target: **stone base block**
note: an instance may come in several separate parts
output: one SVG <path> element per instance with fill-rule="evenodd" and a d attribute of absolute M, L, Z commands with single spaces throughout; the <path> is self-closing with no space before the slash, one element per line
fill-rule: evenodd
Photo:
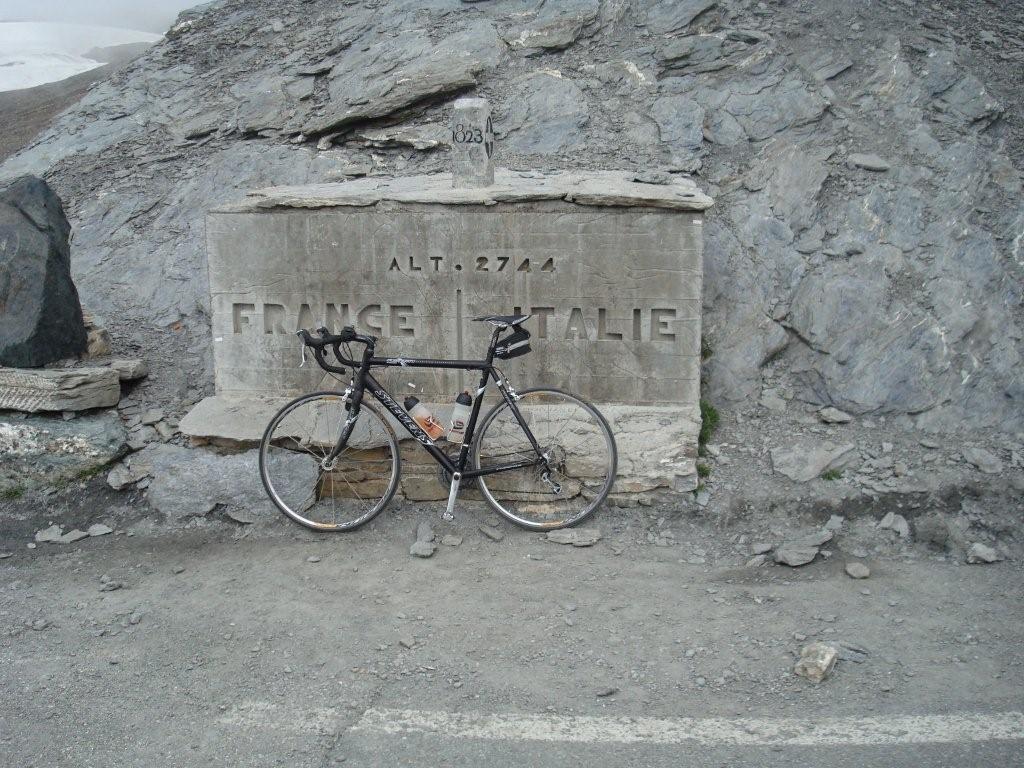
<path fill-rule="evenodd" d="M 696 487 L 695 448 L 699 426 L 699 414 L 680 406 L 645 406 L 602 404 L 598 408 L 608 421 L 616 440 L 619 458 L 617 479 L 614 491 L 618 496 L 631 495 L 645 496 L 658 489 L 680 493 L 691 491 Z M 195 443 L 234 447 L 252 447 L 258 444 L 270 419 L 291 398 L 236 398 L 215 395 L 198 403 L 180 423 L 179 429 Z M 434 461 L 410 439 L 401 440 L 402 474 L 400 494 L 411 500 L 444 500 L 448 493 L 438 479 L 438 468 Z M 392 423 L 399 438 L 406 434 L 400 424 Z M 446 405 L 427 405 L 441 414 Z"/>

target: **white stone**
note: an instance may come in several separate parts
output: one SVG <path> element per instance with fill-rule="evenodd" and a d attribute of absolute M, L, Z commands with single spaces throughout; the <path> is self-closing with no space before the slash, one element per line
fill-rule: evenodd
<path fill-rule="evenodd" d="M 796 674 L 818 684 L 824 681 L 832 672 L 839 657 L 839 652 L 835 647 L 821 642 L 815 642 L 805 646 L 801 651 L 800 658 L 793 669 Z"/>

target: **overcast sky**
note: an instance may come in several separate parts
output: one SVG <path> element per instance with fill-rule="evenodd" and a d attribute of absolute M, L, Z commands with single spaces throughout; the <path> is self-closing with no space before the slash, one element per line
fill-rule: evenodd
<path fill-rule="evenodd" d="M 204 0 L 0 0 L 0 21 L 36 21 L 69 22 L 122 27 L 161 34 L 165 32 L 180 10 L 199 4 Z"/>

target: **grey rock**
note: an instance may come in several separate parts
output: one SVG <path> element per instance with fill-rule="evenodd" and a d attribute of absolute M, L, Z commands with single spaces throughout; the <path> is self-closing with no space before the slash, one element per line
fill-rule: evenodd
<path fill-rule="evenodd" d="M 0 191 L 0 308 L 0 365 L 15 367 L 37 367 L 65 358 L 78 356 L 86 351 L 86 335 L 78 293 L 71 277 L 68 239 L 70 228 L 60 200 L 46 182 L 37 177 L 27 176 L 16 180 Z"/>
<path fill-rule="evenodd" d="M 615 687 L 606 687 L 598 690 L 595 695 L 599 698 L 607 698 L 612 696 L 619 692 L 619 688 Z"/>
<path fill-rule="evenodd" d="M 767 542 L 759 542 L 751 545 L 751 554 L 756 555 L 769 553 L 774 548 L 772 544 Z"/>
<path fill-rule="evenodd" d="M 658 35 L 676 33 L 685 28 L 702 13 L 717 5 L 717 0 L 659 0 L 649 8 L 646 20 L 648 28 L 653 32 Z"/>
<path fill-rule="evenodd" d="M 144 425 L 151 426 L 156 424 L 164 419 L 164 412 L 159 409 L 154 409 L 152 408 L 145 411 L 141 418 L 141 423 Z"/>
<path fill-rule="evenodd" d="M 253 477 L 259 478 L 257 450 L 227 455 L 218 455 L 202 449 L 190 449 L 164 443 L 147 449 L 153 477 L 147 496 L 150 504 L 173 524 L 181 524 L 193 517 L 204 516 L 219 505 L 232 509 L 249 510 L 265 520 L 274 513 L 261 484 L 252 482 Z M 297 456 L 291 478 L 300 487 L 312 487 L 316 471 L 311 462 L 302 461 Z"/>
<path fill-rule="evenodd" d="M 464 537 L 452 534 L 446 534 L 441 539 L 441 545 L 455 547 L 460 546 Z"/>
<path fill-rule="evenodd" d="M 144 452 L 127 456 L 121 463 L 114 466 L 107 475 L 107 482 L 110 487 L 116 490 L 121 490 L 151 476 L 152 472 L 151 454 Z"/>
<path fill-rule="evenodd" d="M 831 406 L 822 409 L 818 412 L 818 416 L 821 421 L 825 423 L 836 424 L 843 424 L 851 422 L 853 417 L 845 412 Z"/>
<path fill-rule="evenodd" d="M 517 26 L 512 28 L 503 35 L 506 42 L 514 49 L 560 50 L 568 47 L 578 39 L 584 27 L 597 19 L 599 7 L 599 0 L 565 0 L 564 2 L 543 4 L 538 15 L 521 27 Z"/>
<path fill-rule="evenodd" d="M 430 523 L 426 521 L 422 521 L 417 525 L 416 536 L 416 541 L 432 542 L 435 538 L 435 534 Z"/>
<path fill-rule="evenodd" d="M 126 449 L 126 435 L 120 419 L 114 411 L 107 411 L 93 414 L 83 415 L 69 422 L 58 417 L 30 416 L 15 420 L 0 419 L 0 492 L 7 490 L 29 490 L 56 486 L 74 479 L 88 476 L 120 457 Z"/>
<path fill-rule="evenodd" d="M 881 529 L 893 530 L 902 539 L 909 539 L 911 533 L 909 524 L 903 516 L 897 513 L 889 512 L 878 522 L 878 527 Z"/>
<path fill-rule="evenodd" d="M 546 538 L 549 541 L 557 544 L 570 545 L 576 547 L 587 547 L 592 546 L 598 542 L 602 537 L 601 531 L 596 528 L 571 528 L 565 529 L 554 530 L 547 533 Z"/>
<path fill-rule="evenodd" d="M 931 513 L 915 518 L 915 533 L 918 540 L 941 549 L 945 547 L 951 538 L 949 524 L 943 516 L 937 513 Z"/>
<path fill-rule="evenodd" d="M 869 655 L 868 651 L 864 648 L 846 643 L 840 643 L 838 647 L 838 660 L 859 664 L 864 662 L 868 659 Z"/>
<path fill-rule="evenodd" d="M 755 568 L 764 565 L 768 560 L 767 554 L 758 554 L 746 560 L 745 567 L 750 568 Z"/>
<path fill-rule="evenodd" d="M 100 523 L 96 523 L 89 526 L 87 530 L 88 535 L 94 537 L 105 535 L 112 533 L 114 529 L 104 524 Z"/>
<path fill-rule="evenodd" d="M 409 552 L 413 556 L 423 558 L 429 558 L 436 552 L 436 546 L 433 542 L 416 540 L 411 546 Z"/>
<path fill-rule="evenodd" d="M 838 532 L 842 530 L 845 522 L 845 517 L 840 515 L 831 515 L 829 519 L 824 526 L 824 531 Z"/>
<path fill-rule="evenodd" d="M 551 154 L 583 143 L 585 136 L 580 132 L 590 119 L 589 106 L 579 86 L 570 79 L 559 74 L 543 71 L 526 75 L 513 83 L 514 93 L 507 115 L 497 120 L 495 130 L 503 148 L 522 154 Z"/>
<path fill-rule="evenodd" d="M 309 119 L 301 129 L 309 136 L 329 133 L 353 124 L 384 116 L 427 98 L 456 91 L 477 84 L 477 75 L 496 64 L 504 46 L 490 22 L 479 20 L 434 44 L 423 29 L 410 29 L 360 49 L 351 48 L 334 64 L 328 84 L 330 100 L 322 115 Z"/>
<path fill-rule="evenodd" d="M 54 524 L 47 528 L 36 532 L 34 537 L 36 543 L 50 543 L 59 541 L 62 535 L 62 526 Z"/>
<path fill-rule="evenodd" d="M 975 467 L 980 471 L 987 474 L 997 474 L 1003 471 L 1003 463 L 999 458 L 990 452 L 982 448 L 976 447 L 965 447 L 961 452 L 965 461 Z"/>
<path fill-rule="evenodd" d="M 856 454 L 855 446 L 851 444 L 836 446 L 829 443 L 815 444 L 806 443 L 771 449 L 772 468 L 776 472 L 798 482 L 806 482 L 818 477 L 827 471 L 846 467 Z"/>
<path fill-rule="evenodd" d="M 846 564 L 844 569 L 848 576 L 854 579 L 865 579 L 869 578 L 871 572 L 869 567 L 863 563 L 854 561 Z"/>
<path fill-rule="evenodd" d="M 416 644 L 415 638 L 408 636 L 407 637 L 403 637 L 398 640 L 398 644 L 403 648 L 409 650 L 414 648 Z"/>
<path fill-rule="evenodd" d="M 234 507 L 230 507 L 225 512 L 226 516 L 233 521 L 245 525 L 250 525 L 255 523 L 260 517 L 248 510 Z"/>
<path fill-rule="evenodd" d="M 8 368 L 0 370 L 0 409 L 11 409 L 30 413 L 46 411 L 80 411 L 113 406 L 118 403 L 120 396 L 120 380 L 117 372 L 107 368 L 80 368 L 53 370 L 47 369 L 25 369 Z"/>
<path fill-rule="evenodd" d="M 436 552 L 436 544 L 433 543 L 435 539 L 435 534 L 429 522 L 425 521 L 421 521 L 417 526 L 416 535 L 416 539 L 410 548 L 410 555 L 423 558 L 429 558 Z"/>
<path fill-rule="evenodd" d="M 493 526 L 484 524 L 479 526 L 479 531 L 490 540 L 497 542 L 503 541 L 504 536 L 504 532 Z"/>
<path fill-rule="evenodd" d="M 848 156 L 848 161 L 852 166 L 875 172 L 882 172 L 887 171 L 891 168 L 891 164 L 876 154 L 867 154 L 853 153 Z"/>
<path fill-rule="evenodd" d="M 669 147 L 673 164 L 684 162 L 696 156 L 702 146 L 705 111 L 701 105 L 687 96 L 664 96 L 655 101 L 651 110 L 651 116 L 657 124 L 661 141 Z"/>
<path fill-rule="evenodd" d="M 977 542 L 971 545 L 968 551 L 966 561 L 971 564 L 989 564 L 997 562 L 1004 558 L 993 548 Z"/>
<path fill-rule="evenodd" d="M 783 544 L 778 547 L 775 552 L 774 557 L 776 563 L 783 564 L 792 567 L 799 567 L 808 564 L 813 561 L 819 552 L 818 547 L 814 546 L 800 546 L 787 544 Z"/>
<path fill-rule="evenodd" d="M 85 531 L 74 529 L 66 533 L 59 538 L 58 542 L 63 544 L 74 543 L 83 539 L 88 538 L 90 534 Z"/>
<path fill-rule="evenodd" d="M 311 555 L 306 558 L 306 562 L 313 564 L 321 562 L 322 558 L 316 555 Z"/>
<path fill-rule="evenodd" d="M 143 360 L 135 359 L 118 359 L 110 361 L 110 367 L 117 372 L 121 381 L 134 381 L 146 377 L 149 373 L 147 364 Z"/>

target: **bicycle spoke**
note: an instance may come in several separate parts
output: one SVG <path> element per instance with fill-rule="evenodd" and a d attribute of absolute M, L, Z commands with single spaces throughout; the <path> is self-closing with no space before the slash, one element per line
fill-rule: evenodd
<path fill-rule="evenodd" d="M 355 527 L 373 516 L 389 501 L 397 487 L 399 457 L 397 440 L 375 408 L 365 404 L 360 416 L 361 434 L 358 448 L 346 444 L 328 472 L 323 469 L 323 462 L 330 455 L 345 429 L 348 415 L 344 409 L 345 401 L 334 395 L 314 395 L 292 402 L 272 423 L 271 430 L 261 443 L 260 453 L 261 475 L 272 500 L 286 514 L 306 526 L 326 530 L 340 530 Z"/>

